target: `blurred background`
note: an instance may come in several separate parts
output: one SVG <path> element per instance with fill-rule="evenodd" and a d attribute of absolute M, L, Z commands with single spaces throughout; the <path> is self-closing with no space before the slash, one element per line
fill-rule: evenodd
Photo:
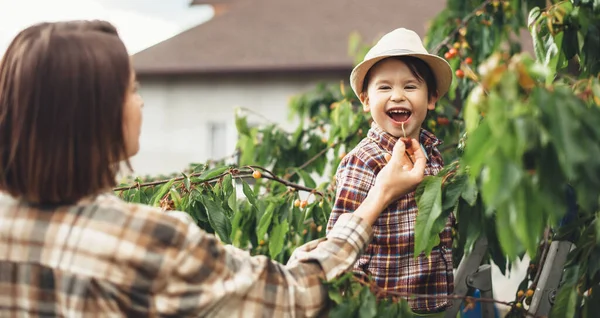
<path fill-rule="evenodd" d="M 340 80 L 346 81 L 355 62 L 348 50 L 348 39 L 354 31 L 367 41 L 377 40 L 380 36 L 398 27 L 413 29 L 423 37 L 430 21 L 446 6 L 446 0 L 373 0 L 365 1 L 343 0 L 306 0 L 302 1 L 258 0 L 38 0 L 24 1 L 0 0 L 0 56 L 18 31 L 34 23 L 70 19 L 104 19 L 116 25 L 131 55 L 141 86 L 141 94 L 145 102 L 140 152 L 132 159 L 135 175 L 149 175 L 168 174 L 185 169 L 189 163 L 230 157 L 232 161 L 238 137 L 235 122 L 235 111 L 241 109 L 247 113 L 250 127 L 265 122 L 273 122 L 292 131 L 299 124 L 289 119 L 288 102 L 292 96 L 310 89 L 322 82 L 339 84 Z M 502 300 L 513 300 L 515 288 L 522 279 L 529 260 L 526 256 L 521 263 L 517 262 L 509 277 L 503 277 L 495 267 L 493 276 L 495 298 Z M 525 38 L 525 49 L 529 40 Z"/>

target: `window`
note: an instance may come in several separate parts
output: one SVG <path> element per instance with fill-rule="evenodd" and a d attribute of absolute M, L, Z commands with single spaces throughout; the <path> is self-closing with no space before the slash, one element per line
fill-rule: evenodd
<path fill-rule="evenodd" d="M 216 160 L 221 159 L 228 155 L 227 150 L 227 125 L 222 122 L 209 122 L 207 126 L 208 126 L 208 155 L 209 159 Z"/>

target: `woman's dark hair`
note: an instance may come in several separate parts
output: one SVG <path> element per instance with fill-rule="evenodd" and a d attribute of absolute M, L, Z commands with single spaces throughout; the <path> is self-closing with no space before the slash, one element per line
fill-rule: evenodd
<path fill-rule="evenodd" d="M 71 21 L 65 22 L 36 24 L 20 32 L 11 43 L 0 62 L 0 190 L 31 203 L 44 204 L 72 204 L 84 197 L 108 190 L 115 185 L 119 161 L 124 159 L 125 147 L 123 128 L 123 107 L 131 79 L 131 69 L 129 55 L 114 26 L 105 21 Z"/>

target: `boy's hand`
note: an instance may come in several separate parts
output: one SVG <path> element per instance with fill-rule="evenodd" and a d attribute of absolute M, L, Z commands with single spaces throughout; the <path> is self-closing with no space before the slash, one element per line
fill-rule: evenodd
<path fill-rule="evenodd" d="M 377 176 L 374 189 L 389 203 L 414 190 L 423 179 L 426 162 L 425 156 L 418 142 L 414 139 L 402 138 L 397 142 L 390 157 L 386 156 L 387 163 Z"/>

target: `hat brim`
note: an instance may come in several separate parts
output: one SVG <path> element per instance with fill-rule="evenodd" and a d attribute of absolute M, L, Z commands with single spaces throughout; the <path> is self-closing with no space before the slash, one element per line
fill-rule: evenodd
<path fill-rule="evenodd" d="M 427 63 L 431 69 L 435 77 L 437 86 L 438 98 L 440 98 L 447 93 L 452 82 L 452 70 L 448 62 L 444 59 L 436 55 L 419 53 L 399 53 L 394 54 L 383 54 L 364 61 L 358 64 L 353 70 L 350 76 L 350 84 L 356 95 L 359 96 L 362 91 L 364 80 L 368 72 L 374 64 L 386 58 L 398 56 L 412 56 L 420 59 Z"/>

